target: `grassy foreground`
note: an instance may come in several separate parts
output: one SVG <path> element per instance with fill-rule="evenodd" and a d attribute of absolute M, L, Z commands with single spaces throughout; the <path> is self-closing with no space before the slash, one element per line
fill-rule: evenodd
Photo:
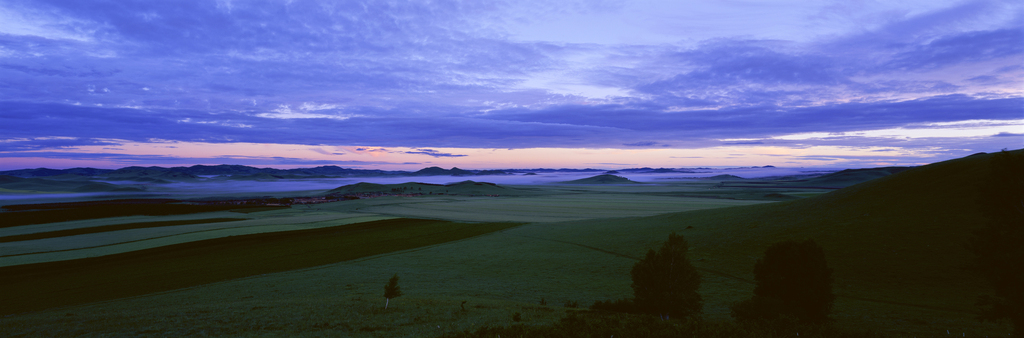
<path fill-rule="evenodd" d="M 0 267 L 0 316 L 9 314 L 139 295 L 188 287 L 249 276 L 311 267 L 466 238 L 518 225 L 514 223 L 493 223 L 475 224 L 413 219 L 392 219 L 308 230 L 236 236 L 161 247 L 121 254 L 67 261 Z"/>

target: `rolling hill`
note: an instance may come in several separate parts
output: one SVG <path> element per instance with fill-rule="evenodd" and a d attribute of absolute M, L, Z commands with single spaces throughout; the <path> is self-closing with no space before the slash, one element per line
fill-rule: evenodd
<path fill-rule="evenodd" d="M 607 174 L 600 175 L 571 181 L 560 182 L 566 184 L 640 184 L 640 182 L 633 181 L 623 177 L 615 175 Z"/>
<path fill-rule="evenodd" d="M 738 176 L 726 174 L 721 174 L 723 175 L 719 175 L 703 178 L 709 180 L 731 181 L 739 181 L 746 180 L 746 179 Z"/>
<path fill-rule="evenodd" d="M 924 308 L 965 313 L 970 318 L 976 311 L 976 297 L 989 291 L 983 280 L 964 270 L 971 257 L 965 246 L 973 231 L 980 227 L 984 219 L 979 203 L 980 189 L 988 175 L 992 154 L 951 160 L 910 169 L 810 198 L 776 203 L 669 214 L 627 220 L 632 224 L 644 223 L 650 226 L 648 246 L 607 243 L 587 243 L 638 256 L 664 239 L 667 233 L 675 231 L 687 237 L 691 244 L 692 258 L 698 267 L 752 281 L 753 264 L 771 244 L 786 240 L 813 239 L 825 249 L 829 265 L 834 269 L 836 293 L 843 297 L 908 305 L 909 309 Z"/>
<path fill-rule="evenodd" d="M 912 168 L 910 167 L 880 167 L 882 168 L 849 169 L 804 180 L 798 182 L 790 183 L 790 185 L 797 186 L 816 186 L 841 188 L 902 172 Z"/>
<path fill-rule="evenodd" d="M 434 195 L 438 194 L 455 195 L 520 195 L 528 193 L 517 189 L 509 188 L 486 182 L 476 182 L 469 180 L 445 185 L 413 182 L 398 184 L 381 184 L 367 183 L 363 182 L 344 186 L 328 191 L 328 194 L 342 195 L 347 194 L 366 194 L 373 193 L 396 194 L 415 194 Z"/>
<path fill-rule="evenodd" d="M 37 178 L 23 178 L 11 176 L 0 175 L 0 189 L 23 192 L 87 192 L 138 192 L 144 190 L 136 187 L 127 187 L 108 183 L 77 180 L 53 180 Z"/>

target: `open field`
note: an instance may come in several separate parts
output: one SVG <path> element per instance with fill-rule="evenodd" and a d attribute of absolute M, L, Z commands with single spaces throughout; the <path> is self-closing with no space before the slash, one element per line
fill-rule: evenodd
<path fill-rule="evenodd" d="M 607 193 L 601 194 L 581 194 L 556 195 L 526 198 L 504 198 L 449 200 L 437 202 L 409 203 L 400 203 L 367 207 L 358 210 L 365 212 L 410 217 L 447 219 L 466 221 L 556 222 L 562 221 L 614 217 L 624 217 L 653 215 L 662 213 L 761 203 L 761 201 L 742 201 L 670 197 Z"/>
<path fill-rule="evenodd" d="M 16 205 L 6 205 L 2 207 L 11 211 L 5 212 L 0 212 L 0 228 L 67 221 L 139 215 L 154 216 L 189 214 L 251 208 L 261 208 L 260 206 L 206 205 L 172 204 L 174 200 L 166 200 L 156 203 L 132 203 L 145 200 L 135 199 L 122 204 L 88 205 L 79 205 L 86 202 L 67 203 L 74 207 L 64 209 L 51 206 L 49 208 L 36 210 L 30 206 Z M 23 211 L 15 209 L 21 207 L 32 209 Z"/>
<path fill-rule="evenodd" d="M 839 190 L 788 190 L 799 199 L 773 203 L 729 199 L 738 196 L 756 197 L 763 190 L 713 187 L 716 183 L 604 186 L 535 186 L 539 194 L 520 197 L 437 196 L 410 198 L 389 197 L 348 201 L 241 215 L 251 220 L 208 224 L 275 222 L 285 224 L 303 217 L 352 215 L 429 218 L 438 220 L 531 222 L 513 227 L 495 225 L 492 231 L 453 241 L 441 240 L 406 248 L 392 247 L 391 237 L 411 233 L 413 228 L 375 232 L 375 241 L 354 241 L 379 252 L 325 263 L 296 253 L 288 263 L 305 262 L 303 267 L 289 266 L 264 275 L 196 282 L 197 272 L 208 265 L 231 271 L 267 261 L 242 254 L 242 245 L 223 248 L 237 259 L 211 262 L 176 248 L 204 242 L 163 246 L 110 256 L 147 267 L 153 273 L 176 273 L 178 279 L 191 281 L 188 288 L 154 293 L 151 289 L 126 295 L 111 295 L 59 305 L 82 304 L 48 309 L 43 305 L 0 319 L 0 336 L 200 335 L 257 336 L 437 336 L 487 326 L 512 324 L 512 314 L 519 312 L 527 325 L 550 324 L 575 309 L 562 307 L 567 301 L 577 302 L 584 307 L 596 301 L 631 297 L 629 269 L 648 249 L 655 248 L 673 231 L 685 236 L 691 244 L 690 259 L 701 272 L 705 319 L 728 322 L 730 304 L 750 297 L 754 288 L 752 266 L 767 246 L 782 240 L 811 238 L 823 246 L 830 266 L 834 269 L 836 301 L 833 315 L 839 328 L 875 330 L 889 336 L 939 336 L 959 332 L 966 336 L 1006 336 L 1010 329 L 1003 323 L 979 323 L 974 303 L 977 296 L 989 292 L 983 281 L 962 270 L 969 256 L 963 244 L 980 221 L 977 187 L 987 173 L 986 156 L 976 156 L 908 170 Z M 397 272 L 404 296 L 391 300 L 391 309 L 383 310 L 382 285 Z M 105 273 L 89 274 L 84 280 L 103 281 L 131 276 L 126 264 L 115 263 Z M 158 251 L 169 260 L 156 263 L 135 255 Z M 289 231 L 238 238 L 273 238 L 301 232 Z M 41 276 L 66 270 L 46 267 L 33 271 Z M 348 245 L 329 245 L 337 255 L 347 255 Z M 52 297 L 21 299 L 22 304 L 53 301 Z M 715 198 L 678 197 L 713 191 Z M 33 264 L 0 268 L 6 277 L 8 269 L 32 269 Z M 337 226 L 337 230 L 362 226 L 369 222 Z M 30 281 L 4 279 L 28 288 Z M 80 264 L 85 259 L 45 264 Z M 50 287 L 74 289 L 62 282 Z M 291 242 L 285 252 L 302 246 Z M 231 241 L 232 236 L 207 241 Z M 328 231 L 331 227 L 303 231 Z M 330 239 L 349 240 L 349 235 Z"/>
<path fill-rule="evenodd" d="M 180 226 L 168 229 L 149 229 L 131 230 L 28 241 L 8 243 L 4 251 L 11 255 L 0 256 L 0 267 L 5 266 L 63 261 L 131 252 L 167 246 L 236 236 L 295 231 L 334 227 L 342 225 L 390 219 L 395 217 L 381 216 L 358 216 L 311 223 L 289 224 L 245 225 L 248 223 L 264 223 L 268 221 L 247 221 L 224 223 L 214 223 Z"/>
<path fill-rule="evenodd" d="M 309 267 L 466 238 L 516 225 L 511 223 L 470 224 L 441 221 L 402 219 L 392 219 L 313 229 L 275 233 L 264 233 L 197 241 L 98 257 L 65 261 L 19 265 L 0 268 L 0 288 L 5 290 L 1 304 L 2 313 L 7 314 L 176 289 L 236 278 Z"/>
<path fill-rule="evenodd" d="M 0 237 L 0 242 L 10 242 L 49 238 L 54 238 L 84 234 L 105 232 L 121 230 L 171 226 L 181 225 L 224 222 L 244 220 L 240 218 L 213 218 L 211 219 L 177 221 L 166 221 L 131 223 L 117 224 L 85 228 L 61 230 L 46 232 L 7 236 Z"/>

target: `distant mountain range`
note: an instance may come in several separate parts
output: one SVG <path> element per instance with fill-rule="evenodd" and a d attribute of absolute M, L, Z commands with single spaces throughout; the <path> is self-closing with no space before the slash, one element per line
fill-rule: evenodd
<path fill-rule="evenodd" d="M 353 169 L 334 166 L 322 166 L 311 168 L 283 169 L 267 168 L 259 168 L 241 165 L 196 165 L 188 167 L 172 167 L 168 168 L 155 166 L 145 167 L 133 166 L 116 169 L 79 168 L 63 169 L 53 169 L 43 168 L 0 171 L 0 175 L 28 178 L 42 178 L 64 180 L 71 180 L 84 177 L 106 180 L 125 180 L 150 183 L 165 183 L 173 181 L 186 181 L 198 179 L 202 177 L 221 176 L 226 179 L 271 180 L 276 179 L 303 178 L 405 176 L 464 176 L 505 175 L 525 173 L 568 173 L 603 172 L 603 169 L 551 169 L 547 168 L 527 169 L 473 170 L 456 168 L 446 169 L 434 166 L 415 171 L 390 171 L 374 169 Z M 711 168 L 692 168 L 682 169 L 646 167 L 642 168 L 620 169 L 616 173 L 697 173 Z"/>

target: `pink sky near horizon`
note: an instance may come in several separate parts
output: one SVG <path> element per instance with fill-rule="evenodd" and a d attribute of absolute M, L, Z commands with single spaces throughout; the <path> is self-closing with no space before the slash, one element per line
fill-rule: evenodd
<path fill-rule="evenodd" d="M 471 148 L 432 148 L 436 153 L 462 155 L 458 157 L 435 157 L 421 153 L 409 154 L 423 149 L 400 147 L 315 146 L 286 144 L 161 142 L 157 143 L 126 143 L 116 148 L 118 156 L 79 159 L 34 157 L 6 158 L 0 166 L 0 170 L 10 170 L 43 167 L 54 169 L 81 167 L 112 169 L 136 165 L 171 167 L 179 166 L 233 164 L 284 169 L 333 165 L 349 168 L 393 170 L 417 170 L 425 167 L 436 166 L 446 168 L 457 167 L 465 169 L 582 168 L 616 169 L 646 167 L 658 168 L 709 167 L 735 167 L 758 166 L 844 168 L 927 164 L 933 161 L 913 160 L 914 153 L 880 147 L 873 149 L 842 147 L 811 147 L 800 149 L 784 147 L 740 145 L 693 149 L 604 149 L 570 148 L 483 149 Z M 107 146 L 79 146 L 69 152 L 103 155 L 112 151 Z M 872 150 L 891 150 L 868 158 L 863 155 Z M 158 156 L 143 163 L 134 162 L 135 157 Z M 274 164 L 275 155 L 289 157 Z"/>

